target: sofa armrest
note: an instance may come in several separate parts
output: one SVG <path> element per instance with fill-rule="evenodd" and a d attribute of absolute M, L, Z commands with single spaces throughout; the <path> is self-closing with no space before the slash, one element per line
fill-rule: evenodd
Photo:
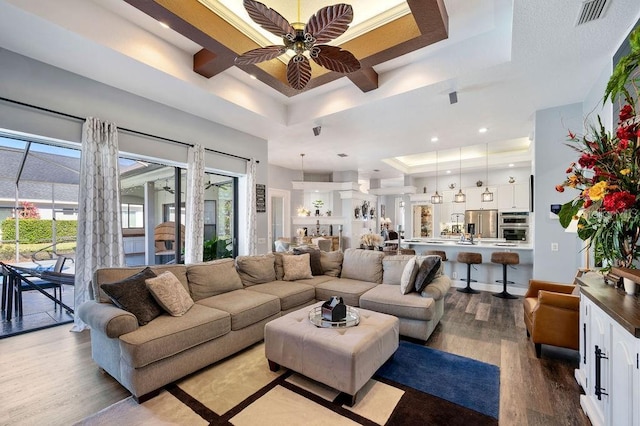
<path fill-rule="evenodd" d="M 451 286 L 451 280 L 447 275 L 442 274 L 437 277 L 430 283 L 429 283 L 421 293 L 421 297 L 429 297 L 435 300 L 439 300 L 443 298 Z"/>
<path fill-rule="evenodd" d="M 570 294 L 574 291 L 575 285 L 569 284 L 564 284 L 555 282 L 534 280 L 530 280 L 528 289 L 524 297 L 526 298 L 533 297 L 538 298 L 538 291 L 543 290 L 558 293 Z"/>
<path fill-rule="evenodd" d="M 90 326 L 92 330 L 98 331 L 110 338 L 117 338 L 122 335 L 133 331 L 139 328 L 137 318 L 131 313 L 121 309 L 110 303 L 100 303 L 92 300 L 83 303 L 78 309 L 78 314 L 81 319 Z"/>

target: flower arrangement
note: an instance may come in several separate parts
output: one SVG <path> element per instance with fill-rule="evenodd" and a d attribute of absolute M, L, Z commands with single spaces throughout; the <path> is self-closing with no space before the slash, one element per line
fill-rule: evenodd
<path fill-rule="evenodd" d="M 583 136 L 568 132 L 569 145 L 579 153 L 578 161 L 570 164 L 566 171 L 568 177 L 555 188 L 559 192 L 564 192 L 566 187 L 578 190 L 579 194 L 572 200 L 563 205 L 559 214 L 561 224 L 565 229 L 573 221 L 577 221 L 578 236 L 583 240 L 589 240 L 587 248 L 594 244 L 596 259 L 604 262 L 606 268 L 616 265 L 631 267 L 640 256 L 640 249 L 637 245 L 640 232 L 640 160 L 637 151 L 640 147 L 640 118 L 636 109 L 637 88 L 640 81 L 640 28 L 630 35 L 631 53 L 620 60 L 616 66 L 607 86 L 604 101 L 610 98 L 613 102 L 621 94 L 625 103 L 620 110 L 618 124 L 614 135 L 606 131 L 599 117 L 596 125 L 590 126 L 589 133 Z M 635 91 L 634 96 L 626 89 L 630 85 Z"/>
<path fill-rule="evenodd" d="M 380 235 L 372 233 L 366 233 L 368 234 L 363 234 L 360 238 L 360 243 L 365 246 L 369 247 L 370 246 L 381 246 L 384 240 Z"/>
<path fill-rule="evenodd" d="M 310 216 L 310 210 L 307 209 L 301 206 L 297 208 L 297 215 L 302 217 L 305 216 Z"/>

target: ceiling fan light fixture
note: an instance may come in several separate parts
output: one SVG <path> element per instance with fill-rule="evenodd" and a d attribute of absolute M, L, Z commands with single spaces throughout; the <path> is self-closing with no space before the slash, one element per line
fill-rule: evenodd
<path fill-rule="evenodd" d="M 319 65 L 332 71 L 346 74 L 359 70 L 362 66 L 352 53 L 337 47 L 324 44 L 342 35 L 348 28 L 353 19 L 353 7 L 343 3 L 325 7 L 317 11 L 306 24 L 299 22 L 290 23 L 279 13 L 263 4 L 254 0 L 244 0 L 243 4 L 251 19 L 265 30 L 277 36 L 282 37 L 283 45 L 272 45 L 251 50 L 235 58 L 235 63 L 239 65 L 255 64 L 277 58 L 290 49 L 294 54 L 287 64 L 287 79 L 291 87 L 297 90 L 303 90 L 311 79 L 311 71 L 310 58 Z"/>

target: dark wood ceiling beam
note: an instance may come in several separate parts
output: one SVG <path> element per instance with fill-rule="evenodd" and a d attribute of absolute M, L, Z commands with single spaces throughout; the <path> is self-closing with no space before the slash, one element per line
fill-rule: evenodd
<path fill-rule="evenodd" d="M 422 35 L 430 35 L 435 38 L 442 37 L 440 40 L 448 37 L 448 15 L 443 0 L 406 0 L 419 29 Z"/>
<path fill-rule="evenodd" d="M 224 71 L 234 65 L 235 56 L 231 55 L 219 55 L 206 49 L 202 49 L 193 56 L 193 71 L 207 78 L 210 78 Z"/>
<path fill-rule="evenodd" d="M 362 68 L 358 71 L 348 74 L 348 78 L 363 92 L 365 93 L 378 88 L 378 75 L 373 68 L 368 67 L 366 68 Z"/>

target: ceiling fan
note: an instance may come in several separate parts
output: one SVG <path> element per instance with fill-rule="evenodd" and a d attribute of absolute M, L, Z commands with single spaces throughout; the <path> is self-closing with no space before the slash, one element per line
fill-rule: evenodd
<path fill-rule="evenodd" d="M 174 194 L 175 192 L 175 190 L 171 188 L 168 184 L 168 181 L 165 181 L 165 186 L 161 187 L 161 189 L 165 191 L 171 193 L 169 194 Z"/>
<path fill-rule="evenodd" d="M 319 65 L 332 71 L 343 73 L 350 73 L 360 69 L 360 63 L 351 52 L 344 50 L 339 47 L 324 44 L 343 34 L 348 28 L 353 19 L 353 9 L 351 5 L 343 4 L 338 4 L 325 7 L 319 10 L 311 17 L 306 25 L 300 22 L 289 23 L 284 17 L 274 10 L 257 1 L 251 0 L 244 0 L 243 4 L 251 19 L 264 29 L 283 39 L 284 45 L 272 45 L 251 50 L 235 58 L 235 64 L 245 65 L 258 63 L 276 58 L 289 50 L 293 51 L 294 55 L 287 64 L 287 79 L 291 87 L 297 90 L 301 90 L 305 88 L 311 77 L 311 66 L 308 58 L 305 53 Z"/>

